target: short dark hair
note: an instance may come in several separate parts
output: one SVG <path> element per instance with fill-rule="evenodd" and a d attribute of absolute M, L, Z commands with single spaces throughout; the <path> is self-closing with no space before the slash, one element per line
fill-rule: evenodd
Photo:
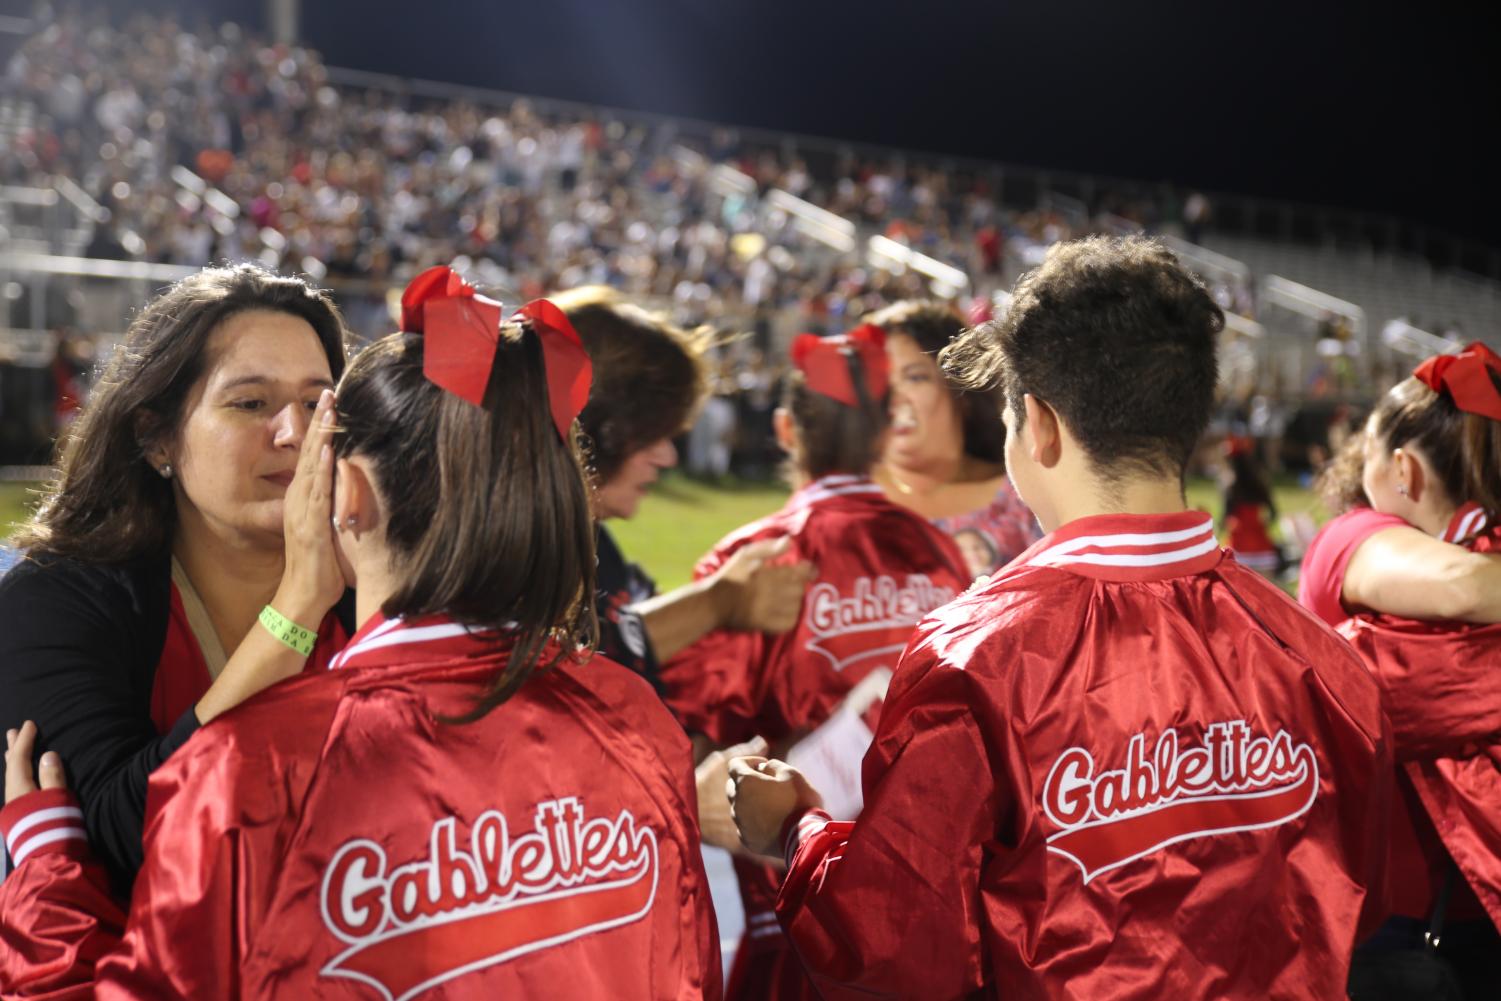
<path fill-rule="evenodd" d="M 1210 416 L 1217 379 L 1216 342 L 1224 322 L 1222 312 L 1202 286 L 1164 246 L 1147 238 L 1090 237 L 1053 246 L 1041 266 L 1019 280 L 1006 315 L 969 331 L 942 354 L 942 361 L 961 385 L 977 387 L 999 384 L 1018 427 L 1024 417 L 1024 393 L 1046 402 L 1060 415 L 1097 470 L 1112 480 L 1134 473 L 1181 477 Z"/>
<path fill-rule="evenodd" d="M 595 484 L 606 484 L 630 454 L 661 439 L 674 437 L 688 429 L 707 390 L 707 375 L 701 358 L 709 340 L 705 332 L 688 332 L 622 298 L 611 289 L 591 285 L 551 297 L 569 317 L 590 356 L 594 373 L 588 403 L 578 418 L 587 440 Z"/>
<path fill-rule="evenodd" d="M 465 721 L 479 718 L 518 690 L 536 668 L 550 639 L 558 643 L 558 656 L 572 656 L 594 645 L 597 629 L 593 600 L 596 560 L 588 491 L 574 425 L 566 442 L 559 434 L 551 416 L 542 348 L 527 324 L 503 324 L 483 409 L 438 387 L 423 374 L 424 337 L 404 332 L 383 338 L 356 357 L 336 394 L 340 428 L 335 447 L 340 456 L 356 454 L 373 459 L 378 489 L 387 502 L 386 540 L 403 582 L 381 609 L 388 616 L 418 617 L 441 612 L 466 625 L 482 628 L 509 626 L 515 642 L 507 665 Z"/>
<path fill-rule="evenodd" d="M 889 335 L 905 335 L 913 339 L 921 351 L 935 357 L 963 333 L 966 324 L 951 305 L 931 300 L 901 300 L 863 317 L 861 321 L 879 327 Z M 959 384 L 946 372 L 945 384 L 959 411 L 961 422 L 964 452 L 974 458 L 993 463 L 1004 462 L 1005 427 L 1001 417 L 1002 395 L 998 387 L 968 388 Z"/>
<path fill-rule="evenodd" d="M 1387 450 L 1416 445 L 1430 462 L 1448 499 L 1457 505 L 1473 501 L 1494 517 L 1501 516 L 1501 422 L 1459 409 L 1448 392 L 1437 392 L 1413 376 L 1396 384 L 1378 403 L 1370 419 L 1370 428 Z M 1336 511 L 1370 505 L 1363 488 L 1364 455 L 1362 435 L 1356 434 L 1321 474 L 1317 485 L 1325 505 Z M 1501 392 L 1501 376 L 1488 369 L 1492 382 Z"/>
<path fill-rule="evenodd" d="M 887 393 L 876 399 L 869 395 L 866 378 L 858 351 L 850 351 L 845 355 L 858 402 L 851 406 L 809 388 L 802 372 L 795 367 L 789 372 L 783 392 L 782 405 L 790 414 L 801 444 L 800 464 L 802 472 L 812 479 L 838 474 L 867 475 L 879 457 L 880 438 L 888 426 Z"/>
<path fill-rule="evenodd" d="M 171 438 L 180 428 L 187 397 L 204 372 L 207 342 L 222 322 L 240 313 L 265 309 L 298 317 L 310 323 L 327 357 L 334 380 L 344 372 L 347 332 L 342 316 L 328 294 L 294 277 L 280 276 L 252 263 L 209 268 L 183 279 L 152 301 L 136 316 L 93 387 L 86 407 L 57 445 L 57 473 L 35 517 L 15 541 L 32 553 L 64 556 L 98 563 L 116 563 L 167 551 L 178 519 L 172 487 L 146 460 L 147 450 Z"/>

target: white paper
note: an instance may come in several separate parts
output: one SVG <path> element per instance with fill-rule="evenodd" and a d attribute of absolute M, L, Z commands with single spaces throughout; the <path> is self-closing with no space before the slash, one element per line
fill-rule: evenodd
<path fill-rule="evenodd" d="M 787 762 L 801 771 L 822 796 L 825 810 L 836 820 L 855 820 L 863 807 L 861 780 L 862 761 L 873 739 L 873 733 L 862 718 L 872 705 L 883 700 L 891 679 L 891 671 L 885 668 L 877 668 L 858 683 L 829 718 L 790 749 L 786 755 Z"/>

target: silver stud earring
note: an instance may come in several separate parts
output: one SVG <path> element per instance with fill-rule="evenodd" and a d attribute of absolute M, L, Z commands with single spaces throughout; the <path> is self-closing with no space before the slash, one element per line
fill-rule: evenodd
<path fill-rule="evenodd" d="M 158 470 L 160 476 L 165 479 L 170 479 L 173 474 L 173 466 L 169 463 L 164 463 Z"/>
<path fill-rule="evenodd" d="M 1409 496 L 1408 487 L 1404 484 L 1399 484 L 1397 489 L 1400 496 L 1405 498 Z"/>
<path fill-rule="evenodd" d="M 352 529 L 356 527 L 358 523 L 358 518 L 354 515 L 350 515 L 345 518 L 345 523 L 348 528 Z"/>

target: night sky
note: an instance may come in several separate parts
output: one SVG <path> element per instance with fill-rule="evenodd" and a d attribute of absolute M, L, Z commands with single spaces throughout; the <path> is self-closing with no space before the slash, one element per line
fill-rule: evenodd
<path fill-rule="evenodd" d="M 1494 195 L 1494 158 L 1481 155 L 1481 140 L 1501 123 L 1495 33 L 1477 3 L 1447 11 L 1444 4 L 1390 6 L 1274 1 L 1254 4 L 1144 2 L 965 0 L 857 3 L 826 0 L 490 0 L 304 0 L 303 37 L 338 65 L 712 120 L 1042 166 L 1389 212 L 1501 247 L 1501 200 Z M 245 1 L 198 0 L 210 7 L 245 12 Z"/>

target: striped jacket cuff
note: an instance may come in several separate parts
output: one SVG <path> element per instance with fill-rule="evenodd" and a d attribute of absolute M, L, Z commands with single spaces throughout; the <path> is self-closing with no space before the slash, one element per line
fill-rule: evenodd
<path fill-rule="evenodd" d="M 797 849 L 805 837 L 822 829 L 831 819 L 830 815 L 821 809 L 814 808 L 790 815 L 784 826 L 782 834 L 785 861 L 790 868 Z"/>
<path fill-rule="evenodd" d="M 32 792 L 22 796 L 8 804 L 0 812 L 0 830 L 13 863 L 18 867 L 33 854 L 51 852 L 65 852 L 75 855 L 86 854 L 88 844 L 81 811 L 75 798 L 65 788 Z"/>

